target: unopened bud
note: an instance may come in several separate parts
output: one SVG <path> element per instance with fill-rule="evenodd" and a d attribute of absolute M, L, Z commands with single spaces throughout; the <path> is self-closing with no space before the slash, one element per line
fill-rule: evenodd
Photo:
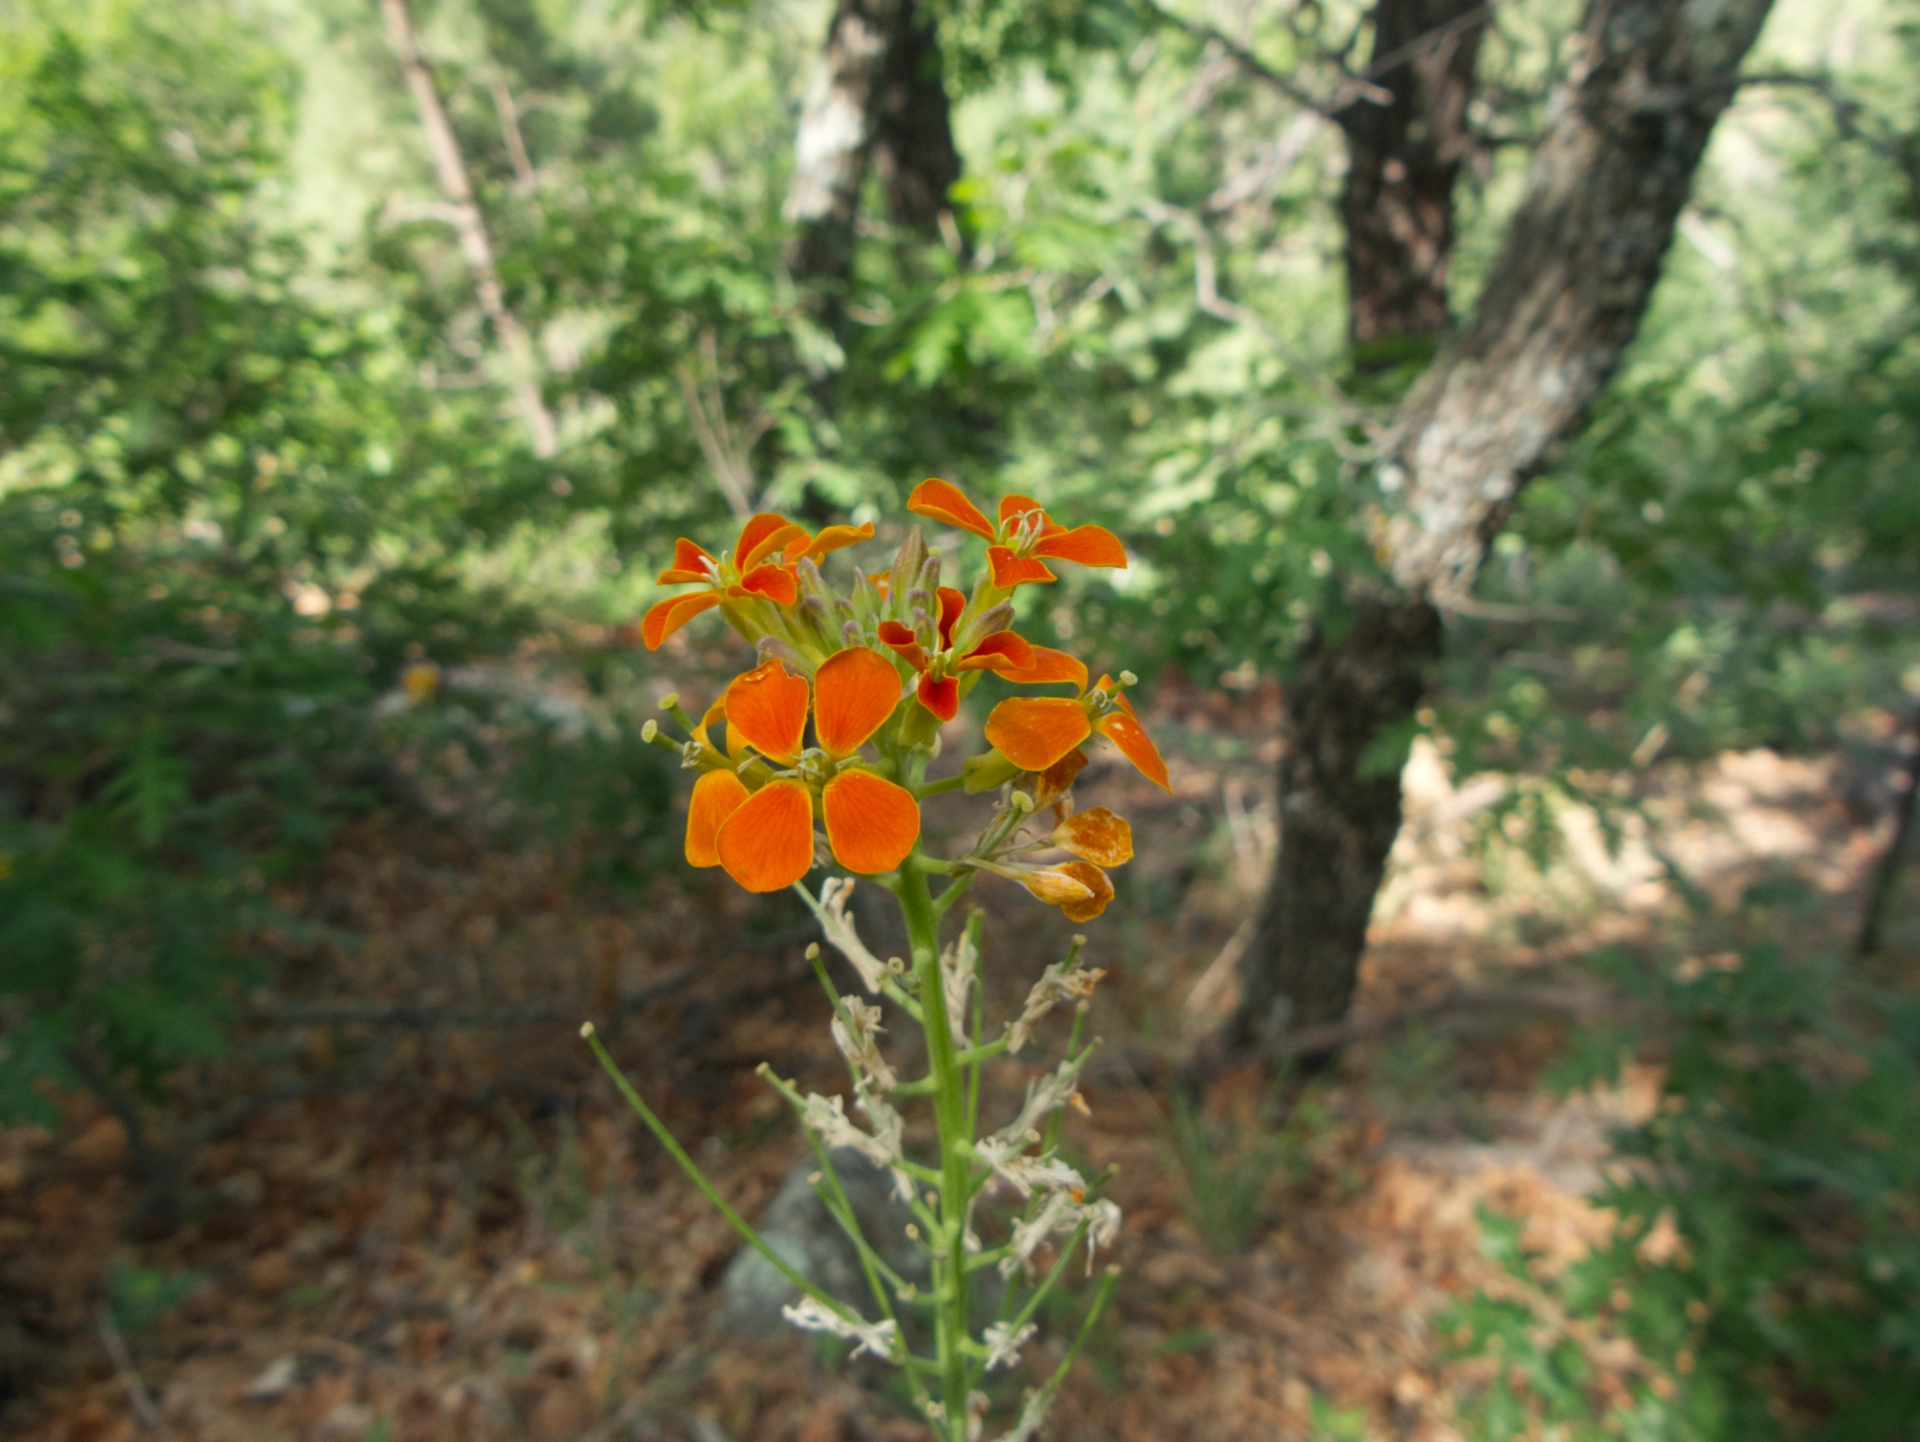
<path fill-rule="evenodd" d="M 590 1039 L 595 1035 L 596 1031 L 593 1023 L 590 1020 L 582 1023 L 580 1030 L 580 1034 L 583 1039 Z"/>
<path fill-rule="evenodd" d="M 807 960 L 812 961 L 817 960 L 821 954 L 821 948 L 819 942 L 813 942 L 808 944 L 805 950 L 804 955 Z"/>

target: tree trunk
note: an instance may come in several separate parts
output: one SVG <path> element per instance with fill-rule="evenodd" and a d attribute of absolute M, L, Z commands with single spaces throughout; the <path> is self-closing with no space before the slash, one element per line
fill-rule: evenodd
<path fill-rule="evenodd" d="M 1282 1029 L 1337 1019 L 1350 1003 L 1366 922 L 1399 817 L 1398 778 L 1362 779 L 1357 763 L 1375 736 L 1408 718 L 1420 699 L 1420 671 L 1438 651 L 1435 610 L 1468 596 L 1486 547 L 1526 481 L 1546 467 L 1614 372 L 1648 305 L 1677 219 L 1713 127 L 1737 87 L 1737 70 L 1768 12 L 1770 0 L 1590 0 L 1570 70 L 1532 160 L 1525 193 L 1469 326 L 1445 346 L 1402 407 L 1378 477 L 1387 504 L 1374 528 L 1376 546 L 1404 600 L 1367 602 L 1353 630 L 1336 643 L 1312 642 L 1289 698 L 1280 786 L 1281 850 L 1269 896 L 1242 966 L 1242 998 L 1228 1037 L 1237 1050 L 1260 1048 Z"/>
<path fill-rule="evenodd" d="M 531 341 L 506 302 L 493 248 L 457 139 L 439 98 L 428 62 L 420 46 L 404 0 L 382 0 L 382 7 L 407 85 L 414 99 L 437 180 L 447 201 L 444 216 L 453 228 L 475 286 L 476 295 L 506 359 L 515 400 L 531 434 L 535 455 L 550 457 L 558 450 L 557 431 L 538 384 L 538 367 Z"/>
<path fill-rule="evenodd" d="M 1242 968 L 1241 995 L 1229 1037 L 1234 1052 L 1268 1053 L 1284 1033 L 1336 1020 L 1345 1015 L 1352 997 L 1372 906 L 1401 818 L 1399 756 L 1366 757 L 1376 738 L 1408 718 L 1425 692 L 1425 669 L 1440 653 L 1439 614 L 1425 603 L 1376 598 L 1363 603 L 1344 636 L 1312 636 L 1302 653 L 1295 681 L 1287 690 L 1278 785 L 1281 845 L 1274 875 Z"/>
<path fill-rule="evenodd" d="M 859 199 L 869 157 L 877 164 L 886 192 L 891 219 L 903 226 L 932 231 L 959 172 L 933 19 L 915 0 L 839 0 L 822 56 L 810 81 L 796 138 L 795 166 L 783 214 L 797 228 L 785 259 L 796 279 L 844 282 L 852 270 Z"/>
<path fill-rule="evenodd" d="M 1464 126 L 1486 9 L 1480 0 L 1381 0 L 1374 13 L 1373 63 L 1367 73 L 1391 98 L 1383 105 L 1375 99 L 1355 100 L 1337 116 L 1348 143 L 1349 164 L 1341 201 L 1349 295 L 1349 332 L 1358 366 L 1394 362 L 1406 350 L 1405 342 L 1438 338 L 1451 326 L 1446 273 L 1454 240 L 1454 184 L 1471 144 Z"/>

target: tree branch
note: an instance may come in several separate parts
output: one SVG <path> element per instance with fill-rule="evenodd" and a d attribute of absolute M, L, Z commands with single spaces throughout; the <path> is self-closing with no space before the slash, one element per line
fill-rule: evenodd
<path fill-rule="evenodd" d="M 1192 38 L 1217 46 L 1247 74 L 1299 105 L 1329 120 L 1336 119 L 1339 112 L 1359 100 L 1382 105 L 1390 99 L 1388 92 L 1363 77 L 1347 77 L 1329 98 L 1316 96 L 1287 76 L 1269 66 L 1246 48 L 1212 25 L 1184 17 L 1166 9 L 1154 0 L 1135 0 L 1145 13 L 1160 24 L 1179 30 Z"/>
<path fill-rule="evenodd" d="M 446 212 L 433 218 L 446 220 L 454 229 L 481 305 L 507 358 L 513 395 L 531 434 L 535 455 L 545 458 L 558 451 L 556 427 L 537 383 L 537 368 L 531 342 L 505 301 L 494 250 L 455 136 L 437 92 L 429 66 L 413 28 L 404 0 L 382 0 L 382 7 L 407 85 L 413 95 L 435 174 L 446 201 Z"/>

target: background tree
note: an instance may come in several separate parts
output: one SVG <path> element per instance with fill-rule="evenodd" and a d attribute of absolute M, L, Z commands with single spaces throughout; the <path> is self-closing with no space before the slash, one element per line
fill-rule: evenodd
<path fill-rule="evenodd" d="M 1400 819 L 1398 768 L 1382 763 L 1379 742 L 1410 722 L 1441 640 L 1440 609 L 1469 596 L 1485 549 L 1525 483 L 1543 469 L 1614 373 L 1644 314 L 1701 156 L 1770 6 L 1739 4 L 1705 15 L 1673 1 L 1598 3 L 1589 7 L 1553 120 L 1535 146 L 1525 193 L 1473 317 L 1413 388 L 1383 445 L 1374 540 L 1396 591 L 1361 595 L 1343 636 L 1310 640 L 1288 694 L 1279 789 L 1281 852 L 1246 965 L 1233 1034 L 1241 1045 L 1341 1017 L 1350 1003 L 1372 904 Z M 1354 241 L 1355 186 L 1344 206 L 1355 340 L 1380 338 L 1385 316 L 1444 317 L 1444 247 L 1452 209 L 1434 196 L 1384 207 L 1429 217 L 1403 262 L 1389 250 L 1386 283 L 1363 266 L 1383 256 L 1377 240 Z M 1449 68 L 1427 111 L 1446 124 L 1464 109 L 1463 78 Z M 1380 297 L 1409 294 L 1408 278 L 1423 276 L 1424 302 L 1381 303 Z M 1356 140 L 1353 172 L 1373 174 L 1374 153 Z M 1440 168 L 1401 161 L 1396 171 L 1440 181 Z"/>

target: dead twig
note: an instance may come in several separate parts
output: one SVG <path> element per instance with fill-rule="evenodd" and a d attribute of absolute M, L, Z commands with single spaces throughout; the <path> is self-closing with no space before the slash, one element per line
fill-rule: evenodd
<path fill-rule="evenodd" d="M 430 215 L 452 226 L 472 277 L 481 308 L 491 324 L 511 370 L 510 381 L 515 400 L 530 431 L 536 456 L 550 457 L 558 450 L 557 428 L 540 392 L 532 343 L 506 303 L 494 250 L 455 136 L 440 99 L 428 63 L 412 25 L 405 0 L 382 0 L 382 7 L 408 88 L 413 94 L 432 164 L 447 204 Z M 413 206 L 414 213 L 429 217 L 425 209 Z"/>
<path fill-rule="evenodd" d="M 96 1328 L 116 1375 L 126 1394 L 138 1420 L 145 1429 L 164 1442 L 176 1442 L 176 1437 L 144 1383 L 133 1367 L 124 1339 L 113 1319 L 110 1308 L 103 1304 L 96 1310 Z"/>

